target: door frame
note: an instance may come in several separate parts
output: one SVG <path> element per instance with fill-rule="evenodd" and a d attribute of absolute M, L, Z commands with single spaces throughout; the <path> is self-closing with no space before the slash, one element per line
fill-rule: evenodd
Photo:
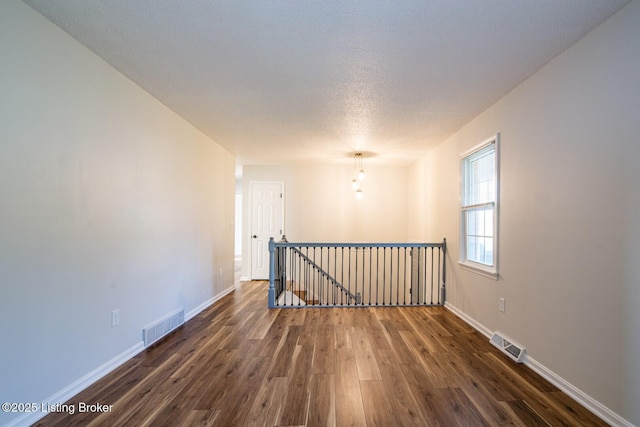
<path fill-rule="evenodd" d="M 280 201 L 281 205 L 282 219 L 282 235 L 286 235 L 285 226 L 285 196 L 286 198 L 285 189 L 285 181 L 267 180 L 253 180 L 249 181 L 248 220 L 247 218 L 248 230 L 246 241 L 248 250 L 247 252 L 249 261 L 248 264 L 248 275 L 250 280 L 253 280 L 253 252 L 252 247 L 253 223 L 254 205 L 253 207 L 254 193 L 254 189 L 257 184 L 279 184 L 282 196 Z"/>

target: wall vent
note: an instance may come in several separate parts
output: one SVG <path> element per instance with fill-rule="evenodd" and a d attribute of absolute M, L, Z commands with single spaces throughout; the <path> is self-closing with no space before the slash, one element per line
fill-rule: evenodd
<path fill-rule="evenodd" d="M 184 309 L 181 309 L 169 315 L 168 315 L 152 324 L 149 325 L 143 329 L 143 336 L 144 346 L 146 347 L 158 341 L 165 336 L 185 323 L 185 318 Z"/>
<path fill-rule="evenodd" d="M 495 332 L 490 339 L 490 343 L 496 347 L 510 358 L 518 363 L 522 363 L 525 355 L 526 349 L 510 340 L 506 338 L 498 332 Z"/>

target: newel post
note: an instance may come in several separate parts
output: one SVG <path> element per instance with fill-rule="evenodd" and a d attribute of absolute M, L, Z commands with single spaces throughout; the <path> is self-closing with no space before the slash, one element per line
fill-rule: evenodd
<path fill-rule="evenodd" d="M 447 254 L 446 247 L 446 238 L 443 238 L 442 246 L 443 250 L 442 274 L 442 282 L 441 286 L 442 292 L 442 304 L 444 305 L 446 301 L 446 258 Z"/>
<path fill-rule="evenodd" d="M 275 242 L 273 237 L 271 237 L 268 244 L 269 251 L 270 257 L 269 261 L 270 265 L 269 270 L 269 281 L 268 304 L 268 308 L 274 308 L 276 300 L 275 289 Z"/>

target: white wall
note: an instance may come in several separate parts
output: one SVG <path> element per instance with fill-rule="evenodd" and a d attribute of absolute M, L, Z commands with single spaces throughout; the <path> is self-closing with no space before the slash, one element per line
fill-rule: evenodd
<path fill-rule="evenodd" d="M 353 165 L 335 165 L 327 164 L 305 165 L 257 166 L 244 166 L 243 171 L 244 190 L 243 255 L 242 277 L 249 277 L 250 245 L 250 226 L 249 222 L 250 196 L 249 182 L 254 181 L 283 181 L 285 185 L 285 233 L 289 242 L 405 242 L 407 238 L 406 216 L 407 202 L 407 168 L 377 167 L 367 164 L 365 159 L 366 178 L 363 184 L 364 198 L 359 201 L 355 199 L 351 184 L 354 174 Z"/>
<path fill-rule="evenodd" d="M 42 402 L 111 359 L 140 344 L 142 327 L 182 306 L 189 313 L 233 285 L 234 157 L 24 4 L 13 0 L 0 2 L 0 266 L 0 322 L 3 326 L 0 356 L 0 402 Z M 111 329 L 111 312 L 120 309 L 120 325 Z M 0 413 L 0 426 L 11 420 L 13 414 Z"/>
<path fill-rule="evenodd" d="M 610 410 L 635 424 L 640 424 L 640 366 L 637 361 L 640 348 L 640 290 L 640 264 L 637 259 L 640 230 L 640 170 L 635 163 L 640 156 L 640 2 L 634 1 L 414 164 L 409 172 L 411 188 L 409 238 L 431 240 L 446 236 L 449 244 L 448 302 L 492 331 L 499 330 L 524 345 L 532 358 Z M 499 282 L 457 268 L 459 250 L 459 154 L 500 131 L 501 135 L 501 170 Z M 506 297 L 506 314 L 498 312 L 498 297 Z"/>

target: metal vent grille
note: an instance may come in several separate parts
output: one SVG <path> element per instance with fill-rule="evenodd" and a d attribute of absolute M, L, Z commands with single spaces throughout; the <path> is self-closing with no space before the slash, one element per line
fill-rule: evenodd
<path fill-rule="evenodd" d="M 180 309 L 180 310 L 167 316 L 148 326 L 143 329 L 143 336 L 144 346 L 146 347 L 158 341 L 168 334 L 184 324 L 184 317 L 185 319 L 184 309 Z"/>
<path fill-rule="evenodd" d="M 513 360 L 519 363 L 523 362 L 526 350 L 521 346 L 506 338 L 496 331 L 492 336 L 490 340 L 491 344 L 498 348 L 501 351 Z"/>

